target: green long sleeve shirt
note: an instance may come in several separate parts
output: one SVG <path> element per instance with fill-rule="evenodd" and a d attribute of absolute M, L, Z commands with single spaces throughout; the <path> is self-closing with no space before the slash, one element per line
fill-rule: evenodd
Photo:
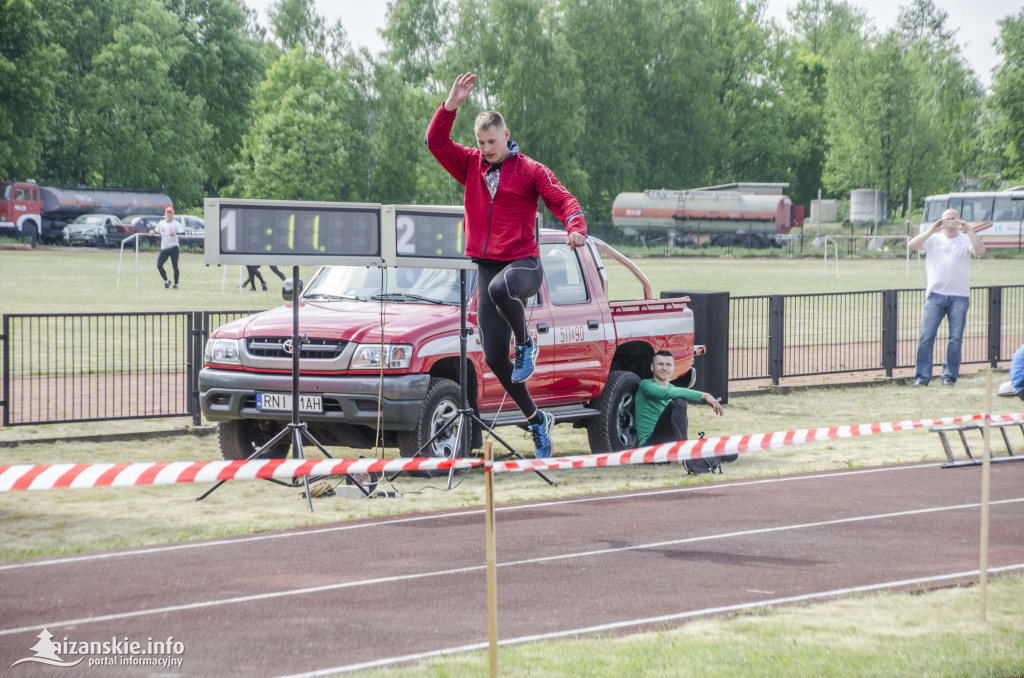
<path fill-rule="evenodd" d="M 686 388 L 673 386 L 662 386 L 652 378 L 641 381 L 635 399 L 635 415 L 638 438 L 641 444 L 652 434 L 659 418 L 664 410 L 674 398 L 682 398 L 690 402 L 699 403 L 703 402 L 702 392 Z"/>

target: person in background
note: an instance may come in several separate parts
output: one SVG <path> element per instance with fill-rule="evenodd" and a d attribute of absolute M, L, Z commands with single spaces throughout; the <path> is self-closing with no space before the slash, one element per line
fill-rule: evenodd
<path fill-rule="evenodd" d="M 246 286 L 251 286 L 251 291 L 256 292 L 256 285 L 255 281 L 258 277 L 263 291 L 267 291 L 268 287 L 264 279 L 258 269 L 259 269 L 259 265 L 246 265 L 248 276 L 247 280 L 241 285 L 243 290 Z"/>
<path fill-rule="evenodd" d="M 1009 384 L 1019 398 L 1024 401 L 1024 343 L 1014 352 L 1011 362 Z"/>
<path fill-rule="evenodd" d="M 534 371 L 539 349 L 528 333 L 525 304 L 539 289 L 544 277 L 535 225 L 539 198 L 566 227 L 566 244 L 573 249 L 586 244 L 586 221 L 578 202 L 546 166 L 520 153 L 501 114 L 490 110 L 479 114 L 475 121 L 476 149 L 456 144 L 450 137 L 458 107 L 470 96 L 476 77 L 472 72 L 457 76 L 448 96 L 430 121 L 425 140 L 429 150 L 448 173 L 464 186 L 466 253 L 478 266 L 477 298 L 478 320 L 486 363 L 527 419 L 537 458 L 550 457 L 552 450 L 550 435 L 555 417 L 538 409 L 525 384 Z M 515 336 L 515 364 L 509 358 L 509 342 Z"/>
<path fill-rule="evenodd" d="M 913 386 L 927 386 L 932 378 L 933 366 L 933 347 L 938 328 L 944 317 L 948 319 L 949 336 L 941 378 L 943 385 L 953 386 L 958 378 L 961 361 L 962 340 L 970 299 L 969 273 L 971 256 L 981 256 L 985 251 L 984 245 L 955 209 L 947 209 L 939 220 L 909 241 L 908 249 L 925 253 L 927 283 L 925 293 L 926 297 L 916 356 L 916 374 Z"/>
<path fill-rule="evenodd" d="M 150 234 L 159 235 L 161 239 L 160 250 L 157 261 L 157 268 L 164 282 L 164 287 L 168 288 L 172 286 L 164 268 L 166 261 L 170 259 L 174 276 L 173 288 L 178 290 L 179 276 L 179 238 L 185 231 L 184 226 L 174 218 L 175 214 L 173 207 L 168 206 L 165 210 L 165 219 L 156 226 L 150 230 Z"/>

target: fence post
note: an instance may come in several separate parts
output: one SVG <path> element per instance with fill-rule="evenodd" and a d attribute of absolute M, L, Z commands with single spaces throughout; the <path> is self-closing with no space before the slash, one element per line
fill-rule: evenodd
<path fill-rule="evenodd" d="M 892 377 L 897 363 L 898 343 L 898 295 L 895 289 L 883 290 L 882 344 L 882 363 L 887 377 Z"/>
<path fill-rule="evenodd" d="M 194 311 L 188 315 L 189 354 L 188 395 L 188 412 L 192 418 L 193 425 L 198 427 L 201 423 L 201 413 L 198 390 L 198 373 L 203 364 L 203 331 L 205 327 L 205 318 L 206 312 L 200 311 Z"/>
<path fill-rule="evenodd" d="M 988 358 L 991 369 L 997 368 L 1001 355 L 1001 331 L 1002 309 L 1002 286 L 988 286 L 988 327 L 987 331 L 988 345 Z"/>
<path fill-rule="evenodd" d="M 2 356 L 2 367 L 3 399 L 0 403 L 0 407 L 2 407 L 2 425 L 6 427 L 10 425 L 10 418 L 9 416 L 10 406 L 9 353 L 10 335 L 9 316 L 4 313 L 2 322 L 3 332 L 1 339 L 3 343 Z"/>
<path fill-rule="evenodd" d="M 769 295 L 769 375 L 774 385 L 778 385 L 784 373 L 784 343 L 785 315 L 785 295 Z"/>

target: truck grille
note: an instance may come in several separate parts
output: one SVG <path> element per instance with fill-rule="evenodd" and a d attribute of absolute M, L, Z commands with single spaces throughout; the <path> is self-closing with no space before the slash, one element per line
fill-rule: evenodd
<path fill-rule="evenodd" d="M 329 360 L 336 359 L 342 352 L 347 342 L 334 339 L 311 338 L 303 343 L 300 359 Z M 250 355 L 268 358 L 291 358 L 292 354 L 285 350 L 285 344 L 291 342 L 291 338 L 269 337 L 271 338 L 253 337 L 247 339 L 247 348 Z"/>

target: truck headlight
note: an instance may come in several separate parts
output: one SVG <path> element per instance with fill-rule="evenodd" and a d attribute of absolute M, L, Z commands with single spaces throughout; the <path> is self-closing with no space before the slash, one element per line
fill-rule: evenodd
<path fill-rule="evenodd" d="M 393 369 L 406 369 L 410 367 L 413 350 L 412 345 L 366 344 L 360 344 L 356 348 L 349 368 L 354 370 L 367 369 Z"/>
<path fill-rule="evenodd" d="M 212 339 L 207 342 L 204 355 L 204 361 L 208 363 L 234 364 L 236 365 L 240 364 L 239 354 L 238 341 L 233 339 Z"/>

